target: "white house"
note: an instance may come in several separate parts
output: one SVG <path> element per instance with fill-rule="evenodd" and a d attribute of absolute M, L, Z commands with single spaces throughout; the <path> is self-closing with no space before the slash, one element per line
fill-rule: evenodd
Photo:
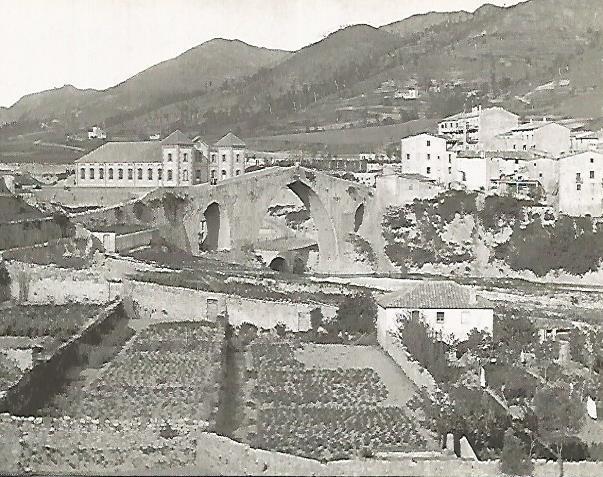
<path fill-rule="evenodd" d="M 108 138 L 106 133 L 103 129 L 98 126 L 95 125 L 90 128 L 89 128 L 87 132 L 88 136 L 88 139 L 104 139 Z"/>
<path fill-rule="evenodd" d="M 377 322 L 377 331 L 380 336 L 388 332 L 396 332 L 405 320 L 416 318 L 423 320 L 436 335 L 446 342 L 461 341 L 466 340 L 470 332 L 474 329 L 493 335 L 493 309 L 490 302 L 475 295 L 473 290 L 450 281 L 423 281 L 404 290 L 385 294 L 377 298 L 378 309 Z"/>
<path fill-rule="evenodd" d="M 603 217 L 603 154 L 595 151 L 584 151 L 562 156 L 558 159 L 559 167 L 559 175 L 558 208 L 560 213 L 575 216 L 591 215 L 593 217 Z"/>
<path fill-rule="evenodd" d="M 455 180 L 454 169 L 454 163 L 456 154 L 448 149 L 447 138 L 427 133 L 423 133 L 401 139 L 401 164 L 402 172 L 406 174 L 418 174 L 434 180 L 439 183 L 448 184 Z"/>

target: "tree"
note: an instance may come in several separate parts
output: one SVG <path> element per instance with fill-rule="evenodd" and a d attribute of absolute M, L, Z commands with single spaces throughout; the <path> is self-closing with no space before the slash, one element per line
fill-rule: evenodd
<path fill-rule="evenodd" d="M 535 410 L 538 420 L 538 428 L 541 439 L 553 447 L 559 464 L 559 476 L 563 477 L 563 448 L 570 438 L 579 432 L 584 422 L 584 409 L 581 401 L 574 398 L 568 386 L 560 383 L 555 385 L 544 387 L 537 392 L 534 400 Z"/>
<path fill-rule="evenodd" d="M 551 365 L 553 364 L 555 356 L 555 348 L 553 342 L 545 339 L 543 342 L 538 344 L 535 348 L 535 355 L 538 362 L 544 373 L 543 378 L 544 376 L 545 382 L 547 379 L 548 371 Z"/>
<path fill-rule="evenodd" d="M 520 439 L 516 436 L 510 427 L 505 433 L 504 438 L 504 442 L 500 460 L 500 471 L 507 475 L 520 476 L 530 475 L 534 466 Z"/>
<path fill-rule="evenodd" d="M 350 297 L 346 297 L 343 302 L 337 310 L 336 319 L 333 324 L 339 327 L 340 330 L 352 333 L 370 333 L 375 331 L 375 325 L 377 313 L 377 306 L 372 296 L 368 293 L 361 293 Z"/>

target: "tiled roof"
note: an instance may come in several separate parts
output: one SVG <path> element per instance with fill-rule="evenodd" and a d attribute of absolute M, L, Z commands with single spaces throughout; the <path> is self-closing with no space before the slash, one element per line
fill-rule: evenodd
<path fill-rule="evenodd" d="M 487 308 L 491 307 L 490 303 L 486 300 L 479 298 L 472 298 L 472 293 L 469 289 L 451 281 L 424 281 L 408 289 L 400 291 L 389 293 L 377 298 L 377 302 L 384 308 L 429 309 L 454 309 Z"/>
<path fill-rule="evenodd" d="M 162 162 L 162 150 L 161 143 L 154 141 L 145 141 L 141 142 L 107 142 L 74 162 L 78 163 L 149 163 Z"/>
<path fill-rule="evenodd" d="M 169 135 L 161 141 L 162 144 L 167 145 L 193 145 L 193 142 L 183 133 L 179 130 L 176 130 Z"/>
<path fill-rule="evenodd" d="M 246 145 L 244 141 L 243 141 L 231 132 L 229 132 L 217 142 L 215 144 L 216 147 L 237 147 L 235 146 L 245 147 Z"/>

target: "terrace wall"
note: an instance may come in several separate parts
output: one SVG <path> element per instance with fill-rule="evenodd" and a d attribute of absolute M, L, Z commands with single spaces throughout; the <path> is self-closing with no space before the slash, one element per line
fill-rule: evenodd
<path fill-rule="evenodd" d="M 78 346 L 82 340 L 87 341 L 100 337 L 109 328 L 113 327 L 117 321 L 124 318 L 125 312 L 121 303 L 113 303 L 91 319 L 83 326 L 81 331 L 73 336 L 70 340 L 58 347 L 55 352 L 44 360 L 40 360 L 34 363 L 32 369 L 25 373 L 15 385 L 7 390 L 0 400 L 0 412 L 10 412 L 16 414 L 31 414 L 36 408 L 40 406 L 45 398 L 54 394 L 58 384 L 62 382 L 65 372 L 79 361 Z"/>
<path fill-rule="evenodd" d="M 37 304 L 94 303 L 106 303 L 112 301 L 121 294 L 121 284 L 109 281 L 99 273 L 91 270 L 64 269 L 53 265 L 42 265 L 32 264 L 15 261 L 7 261 L 6 266 L 11 278 L 11 298 L 16 301 Z"/>
<path fill-rule="evenodd" d="M 0 224 L 0 250 L 4 250 L 19 247 L 42 243 L 57 239 L 62 237 L 61 228 L 56 224 L 52 218 L 22 220 L 5 223 Z"/>
<path fill-rule="evenodd" d="M 321 308 L 324 316 L 328 319 L 332 318 L 338 309 L 334 306 L 316 303 L 297 303 L 260 300 L 225 294 L 157 284 L 132 280 L 124 280 L 124 296 L 128 296 L 135 304 L 136 309 L 142 318 L 163 321 L 201 320 L 214 321 L 217 313 L 227 311 L 229 323 L 235 327 L 243 323 L 249 323 L 261 328 L 267 329 L 272 328 L 281 323 L 293 331 L 305 331 L 311 328 L 310 317 L 310 312 L 317 308 Z"/>
<path fill-rule="evenodd" d="M 425 388 L 428 392 L 432 392 L 438 389 L 437 383 L 431 374 L 416 361 L 412 357 L 401 342 L 392 333 L 388 327 L 383 313 L 383 309 L 379 307 L 377 322 L 377 339 L 379 344 L 382 348 L 396 363 L 409 378 L 420 388 Z"/>

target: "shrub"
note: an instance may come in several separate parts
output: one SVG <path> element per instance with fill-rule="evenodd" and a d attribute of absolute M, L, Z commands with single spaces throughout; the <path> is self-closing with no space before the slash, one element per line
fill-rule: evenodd
<path fill-rule="evenodd" d="M 345 331 L 351 333 L 365 333 L 374 331 L 377 314 L 377 306 L 371 294 L 367 293 L 363 293 L 355 295 L 346 296 L 337 311 L 336 319 L 332 325 L 336 327 L 338 331 Z"/>
<path fill-rule="evenodd" d="M 512 429 L 508 429 L 505 433 L 504 438 L 504 444 L 501 456 L 500 465 L 500 470 L 505 474 L 515 476 L 524 476 L 529 475 L 532 473 L 534 466 L 520 439 L 514 435 Z"/>

